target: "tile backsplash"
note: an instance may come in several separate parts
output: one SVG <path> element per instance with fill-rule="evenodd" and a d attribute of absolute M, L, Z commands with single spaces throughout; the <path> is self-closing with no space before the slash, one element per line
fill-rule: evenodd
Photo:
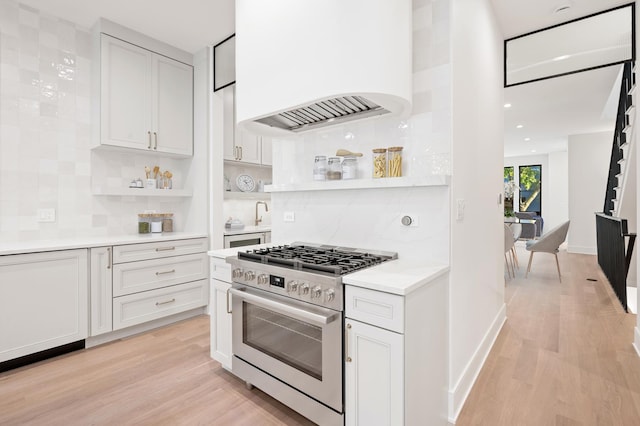
<path fill-rule="evenodd" d="M 160 199 L 148 197 L 93 196 L 92 187 L 127 186 L 131 179 L 143 175 L 143 165 L 159 165 L 174 172 L 174 181 L 179 187 L 190 160 L 176 160 L 128 153 L 91 150 L 91 35 L 89 30 L 11 0 L 0 0 L 0 240 L 7 241 L 46 239 L 85 236 L 130 234 L 137 232 L 136 214 L 148 210 L 174 212 L 176 221 L 175 230 L 183 230 L 188 204 L 174 197 Z M 56 209 L 56 221 L 52 223 L 38 223 L 38 209 Z"/>

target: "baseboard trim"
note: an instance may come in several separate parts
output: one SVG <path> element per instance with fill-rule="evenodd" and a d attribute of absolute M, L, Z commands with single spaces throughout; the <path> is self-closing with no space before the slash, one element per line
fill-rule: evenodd
<path fill-rule="evenodd" d="M 570 253 L 580 254 L 597 255 L 597 248 L 595 247 L 587 246 L 583 246 L 567 245 L 567 252 Z"/>
<path fill-rule="evenodd" d="M 634 341 L 632 344 L 638 356 L 640 357 L 640 331 L 637 325 L 634 329 Z"/>
<path fill-rule="evenodd" d="M 458 416 L 476 380 L 501 329 L 506 321 L 506 304 L 503 304 L 477 349 L 465 368 L 463 373 L 455 386 L 448 391 L 448 420 L 451 424 L 455 424 Z"/>

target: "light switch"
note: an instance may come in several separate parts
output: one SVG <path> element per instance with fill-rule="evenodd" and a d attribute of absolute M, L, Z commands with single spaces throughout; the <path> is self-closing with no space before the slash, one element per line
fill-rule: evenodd
<path fill-rule="evenodd" d="M 45 222 L 55 222 L 56 218 L 55 209 L 51 208 L 46 208 L 48 209 L 38 209 L 37 212 L 37 218 L 38 222 L 44 223 Z"/>
<path fill-rule="evenodd" d="M 292 211 L 286 211 L 285 213 L 284 211 L 284 216 L 283 218 L 284 222 L 295 222 L 295 213 Z"/>
<path fill-rule="evenodd" d="M 456 216 L 457 221 L 462 221 L 464 218 L 465 200 L 463 199 L 456 199 L 457 203 Z"/>

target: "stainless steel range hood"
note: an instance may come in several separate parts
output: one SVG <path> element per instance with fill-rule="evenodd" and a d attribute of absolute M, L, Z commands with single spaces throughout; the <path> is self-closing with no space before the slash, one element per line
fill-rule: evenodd
<path fill-rule="evenodd" d="M 266 117 L 254 121 L 272 127 L 297 132 L 319 128 L 326 126 L 379 115 L 388 114 L 388 110 L 367 99 L 362 96 L 346 96 L 342 97 L 332 98 L 324 101 L 312 103 L 306 106 L 285 111 Z"/>
<path fill-rule="evenodd" d="M 274 134 L 298 133 L 356 120 L 367 119 L 379 116 L 407 115 L 411 112 L 412 89 L 412 0 L 324 0 L 320 2 L 301 2 L 297 0 L 236 0 L 236 117 L 238 125 L 257 133 Z"/>

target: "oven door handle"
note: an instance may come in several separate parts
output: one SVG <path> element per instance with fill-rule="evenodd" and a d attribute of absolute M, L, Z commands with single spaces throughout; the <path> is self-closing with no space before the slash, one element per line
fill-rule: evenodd
<path fill-rule="evenodd" d="M 340 316 L 340 313 L 319 307 L 314 306 L 315 313 L 306 309 L 255 294 L 248 289 L 239 290 L 234 288 L 228 289 L 232 295 L 256 305 L 271 309 L 298 319 L 317 325 L 322 326 L 330 323 Z M 317 312 L 321 310 L 323 313 Z"/>

